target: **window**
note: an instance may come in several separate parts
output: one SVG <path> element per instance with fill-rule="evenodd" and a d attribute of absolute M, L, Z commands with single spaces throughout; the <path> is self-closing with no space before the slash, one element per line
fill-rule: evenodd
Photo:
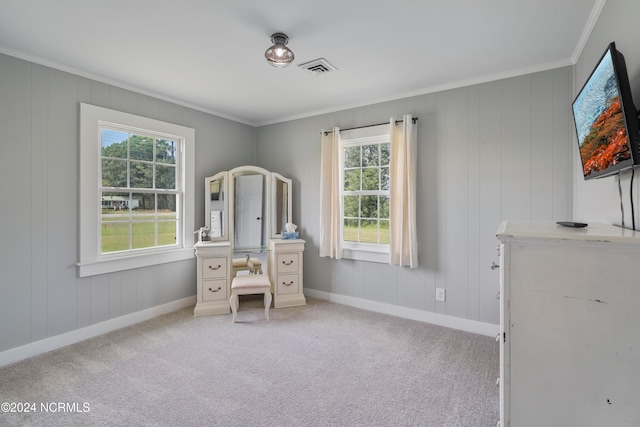
<path fill-rule="evenodd" d="M 391 117 L 388 125 L 376 125 L 342 131 L 337 127 L 321 133 L 320 183 L 320 226 L 319 253 L 321 257 L 342 258 L 381 262 L 413 268 L 418 268 L 418 253 L 416 219 L 417 135 L 416 120 L 411 114 L 406 114 L 401 121 Z"/>
<path fill-rule="evenodd" d="M 80 252 L 79 273 L 81 277 L 185 259 L 193 258 L 193 180 L 195 131 L 189 128 L 103 108 L 81 104 L 81 133 L 80 156 L 81 161 L 80 200 Z"/>
<path fill-rule="evenodd" d="M 341 132 L 341 171 L 340 184 L 342 249 L 344 257 L 372 261 L 388 262 L 389 246 L 389 180 L 390 148 L 388 124 L 371 128 L 357 129 Z"/>

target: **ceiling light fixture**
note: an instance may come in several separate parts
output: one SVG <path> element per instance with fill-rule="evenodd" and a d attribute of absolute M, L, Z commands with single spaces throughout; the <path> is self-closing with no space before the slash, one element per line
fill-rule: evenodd
<path fill-rule="evenodd" d="M 287 35 L 283 33 L 274 33 L 271 37 L 272 46 L 265 51 L 265 58 L 267 59 L 268 63 L 277 68 L 283 68 L 288 66 L 294 59 L 294 53 L 285 45 L 288 43 L 289 39 Z"/>

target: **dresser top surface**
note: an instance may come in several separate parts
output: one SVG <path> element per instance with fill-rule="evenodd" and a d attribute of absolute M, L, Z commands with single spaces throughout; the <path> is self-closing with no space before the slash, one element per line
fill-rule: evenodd
<path fill-rule="evenodd" d="M 500 226 L 496 235 L 501 242 L 509 242 L 519 240 L 560 240 L 582 242 L 619 243 L 621 244 L 640 245 L 640 231 L 635 231 L 615 226 L 599 223 L 589 223 L 587 227 L 581 228 L 575 228 L 558 225 L 554 222 L 508 221 L 504 221 Z"/>

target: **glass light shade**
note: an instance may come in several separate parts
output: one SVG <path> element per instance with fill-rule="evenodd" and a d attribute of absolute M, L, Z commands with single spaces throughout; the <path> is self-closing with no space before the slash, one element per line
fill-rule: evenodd
<path fill-rule="evenodd" d="M 271 40 L 274 45 L 267 49 L 265 53 L 265 57 L 272 66 L 279 68 L 287 67 L 294 59 L 294 54 L 286 45 L 288 42 L 288 38 L 285 34 L 279 33 L 272 34 Z"/>

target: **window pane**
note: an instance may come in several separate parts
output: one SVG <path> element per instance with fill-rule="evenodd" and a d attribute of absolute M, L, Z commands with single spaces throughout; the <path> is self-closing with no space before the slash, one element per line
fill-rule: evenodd
<path fill-rule="evenodd" d="M 176 178 L 175 176 L 176 172 L 176 168 L 173 166 L 169 166 L 156 164 L 156 175 L 155 188 L 162 189 L 176 189 Z"/>
<path fill-rule="evenodd" d="M 153 188 L 153 164 L 151 163 L 130 162 L 130 188 L 146 188 L 150 189 Z"/>
<path fill-rule="evenodd" d="M 344 167 L 347 168 L 360 167 L 360 147 L 348 147 L 344 149 Z"/>
<path fill-rule="evenodd" d="M 151 193 L 133 193 L 131 202 L 132 214 L 142 214 L 155 213 L 155 194 Z"/>
<path fill-rule="evenodd" d="M 379 162 L 379 143 L 374 145 L 368 145 L 362 146 L 362 167 L 371 166 L 378 166 Z"/>
<path fill-rule="evenodd" d="M 157 140 L 156 145 L 156 162 L 172 164 L 176 164 L 176 141 L 168 140 Z"/>
<path fill-rule="evenodd" d="M 156 223 L 151 221 L 149 222 L 136 222 L 132 223 L 132 248 L 137 249 L 146 248 L 155 246 L 155 231 Z"/>
<path fill-rule="evenodd" d="M 385 166 L 389 165 L 390 153 L 390 144 L 388 143 L 382 143 L 384 144 L 380 144 L 381 153 L 380 164 L 381 166 Z"/>
<path fill-rule="evenodd" d="M 387 196 L 380 196 L 380 212 L 379 217 L 382 218 L 389 218 L 389 197 Z"/>
<path fill-rule="evenodd" d="M 163 217 L 159 219 L 169 219 L 167 218 L 176 219 L 176 195 L 172 194 L 157 194 L 157 200 L 158 212 L 159 216 Z"/>
<path fill-rule="evenodd" d="M 154 161 L 153 160 L 154 139 L 149 137 L 138 135 L 131 135 L 130 142 L 130 158 L 133 160 Z"/>
<path fill-rule="evenodd" d="M 366 243 L 378 243 L 379 239 L 378 220 L 361 220 L 360 235 L 360 241 Z"/>
<path fill-rule="evenodd" d="M 383 244 L 389 244 L 390 242 L 390 232 L 389 221 L 387 220 L 380 220 L 380 243 Z"/>
<path fill-rule="evenodd" d="M 127 160 L 112 160 L 103 158 L 101 162 L 102 168 L 102 187 L 127 187 Z"/>
<path fill-rule="evenodd" d="M 356 191 L 360 190 L 360 169 L 355 169 L 351 170 L 344 170 L 344 191 Z"/>
<path fill-rule="evenodd" d="M 102 234 L 102 248 L 101 246 L 102 253 L 107 253 L 116 251 L 129 250 L 129 229 L 130 223 L 126 222 L 124 223 L 103 223 L 101 228 Z"/>
<path fill-rule="evenodd" d="M 158 246 L 163 246 L 172 245 L 176 244 L 177 240 L 177 221 L 158 221 Z"/>
<path fill-rule="evenodd" d="M 361 208 L 362 218 L 378 218 L 378 196 L 361 196 Z"/>
<path fill-rule="evenodd" d="M 381 179 L 380 184 L 381 185 L 380 189 L 383 190 L 388 191 L 389 189 L 389 167 L 381 167 L 380 172 L 381 177 L 379 178 Z"/>
<path fill-rule="evenodd" d="M 347 241 L 358 242 L 358 219 L 344 219 L 343 240 Z"/>
<path fill-rule="evenodd" d="M 128 132 L 125 132 L 106 129 L 101 129 L 101 152 L 103 157 L 121 158 L 124 159 L 128 158 L 127 151 Z"/>
<path fill-rule="evenodd" d="M 162 246 L 167 245 L 174 245 L 177 241 L 177 220 L 176 208 L 177 196 L 169 194 L 160 194 L 157 196 L 158 216 L 158 245 Z"/>
<path fill-rule="evenodd" d="M 379 168 L 367 168 L 362 170 L 363 175 L 362 184 L 362 190 L 371 190 L 375 191 L 379 190 Z"/>
<path fill-rule="evenodd" d="M 129 193 L 103 192 L 101 198 L 102 211 L 101 216 L 102 221 L 129 221 Z"/>
<path fill-rule="evenodd" d="M 347 217 L 355 218 L 359 217 L 359 196 L 343 196 L 344 208 L 344 216 Z"/>

